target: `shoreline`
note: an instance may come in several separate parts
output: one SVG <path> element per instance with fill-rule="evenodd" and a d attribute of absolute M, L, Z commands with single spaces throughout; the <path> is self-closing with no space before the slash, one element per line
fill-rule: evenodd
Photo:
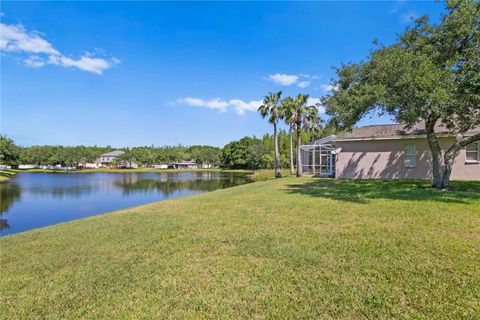
<path fill-rule="evenodd" d="M 116 169 L 101 168 L 97 169 L 87 169 L 65 170 L 39 169 L 12 169 L 11 172 L 18 173 L 26 172 L 29 173 L 99 173 L 97 172 L 106 173 L 122 173 L 135 172 L 139 173 L 146 172 L 220 172 L 243 173 L 254 173 L 256 170 L 230 169 L 222 169 L 218 168 L 212 169 L 165 169 L 147 168 L 125 169 Z"/>
<path fill-rule="evenodd" d="M 5 183 L 9 181 L 17 172 L 10 170 L 0 170 L 0 183 Z"/>

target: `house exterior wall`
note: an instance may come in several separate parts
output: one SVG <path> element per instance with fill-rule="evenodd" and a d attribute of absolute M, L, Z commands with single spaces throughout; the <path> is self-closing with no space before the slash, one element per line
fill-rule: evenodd
<path fill-rule="evenodd" d="M 336 165 L 335 169 L 336 177 L 340 179 L 430 179 L 433 177 L 432 172 L 432 159 L 426 138 L 407 138 L 403 139 L 387 140 L 351 141 L 336 141 L 335 146 L 343 149 L 336 157 Z M 464 148 L 459 151 L 455 159 L 451 176 L 451 180 L 480 180 L 480 163 L 466 163 L 466 153 Z M 404 165 L 404 148 L 405 144 L 415 144 L 416 165 L 412 167 L 408 167 Z M 453 138 L 440 138 L 439 141 L 442 147 L 450 146 L 453 142 Z"/>
<path fill-rule="evenodd" d="M 114 161 L 118 156 L 100 156 L 95 162 L 96 164 L 105 166 L 106 165 Z"/>

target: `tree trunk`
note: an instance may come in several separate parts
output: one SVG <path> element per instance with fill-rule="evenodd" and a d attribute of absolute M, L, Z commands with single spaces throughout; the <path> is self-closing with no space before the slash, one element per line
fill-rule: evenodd
<path fill-rule="evenodd" d="M 290 175 L 294 175 L 295 173 L 293 154 L 293 135 L 292 124 L 290 124 L 289 132 L 290 140 Z"/>
<path fill-rule="evenodd" d="M 427 141 L 431 152 L 432 158 L 432 168 L 433 178 L 432 187 L 438 188 L 442 187 L 443 174 L 442 173 L 443 162 L 442 151 L 435 133 L 434 128 L 436 121 L 437 120 L 427 119 L 425 123 L 426 134 L 427 136 Z"/>
<path fill-rule="evenodd" d="M 301 151 L 300 147 L 301 145 L 301 128 L 299 124 L 297 124 L 297 165 L 297 177 L 301 177 L 303 174 L 302 170 Z"/>
<path fill-rule="evenodd" d="M 452 171 L 454 160 L 458 153 L 460 149 L 464 147 L 470 143 L 476 141 L 480 138 L 480 134 L 474 135 L 476 136 L 465 137 L 463 132 L 459 132 L 456 136 L 455 142 L 445 153 L 443 161 L 444 161 L 444 167 L 441 186 L 442 189 L 450 189 L 450 176 Z"/>
<path fill-rule="evenodd" d="M 441 185 L 440 188 L 449 190 L 450 188 L 450 177 L 452 170 L 454 159 L 457 152 L 453 152 L 455 153 L 449 153 L 445 154 L 444 161 L 444 168 L 443 172 Z"/>
<path fill-rule="evenodd" d="M 279 158 L 278 141 L 277 128 L 277 124 L 275 123 L 273 124 L 274 128 L 274 165 L 275 177 L 280 179 L 281 175 L 279 163 Z"/>

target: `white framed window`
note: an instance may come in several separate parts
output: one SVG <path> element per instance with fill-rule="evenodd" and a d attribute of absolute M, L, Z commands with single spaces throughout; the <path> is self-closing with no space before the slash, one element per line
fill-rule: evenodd
<path fill-rule="evenodd" d="M 466 162 L 480 162 L 480 142 L 478 141 L 476 142 L 474 142 L 466 146 Z"/>
<path fill-rule="evenodd" d="M 416 157 L 415 144 L 405 144 L 404 147 L 404 165 L 407 167 L 412 167 L 416 165 Z"/>

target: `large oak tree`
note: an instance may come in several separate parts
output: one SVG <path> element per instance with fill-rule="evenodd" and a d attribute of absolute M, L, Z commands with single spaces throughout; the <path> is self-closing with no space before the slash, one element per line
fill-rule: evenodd
<path fill-rule="evenodd" d="M 421 120 L 425 121 L 427 141 L 432 155 L 433 186 L 439 188 L 449 188 L 450 176 L 454 159 L 460 149 L 471 143 L 480 139 L 480 134 L 470 135 L 469 131 L 480 125 L 480 3 L 472 1 L 447 1 L 447 13 L 443 15 L 440 23 L 436 25 L 430 24 L 426 16 L 417 20 L 414 27 L 407 29 L 391 46 L 379 46 L 361 63 L 343 65 L 337 69 L 338 78 L 332 86 L 336 89 L 329 96 L 325 97 L 326 113 L 331 116 L 330 124 L 337 128 L 346 129 L 350 128 L 366 114 L 373 111 L 390 114 L 399 122 L 411 127 Z M 455 138 L 453 143 L 445 148 L 440 145 L 436 128 L 439 124 L 448 129 Z"/>

